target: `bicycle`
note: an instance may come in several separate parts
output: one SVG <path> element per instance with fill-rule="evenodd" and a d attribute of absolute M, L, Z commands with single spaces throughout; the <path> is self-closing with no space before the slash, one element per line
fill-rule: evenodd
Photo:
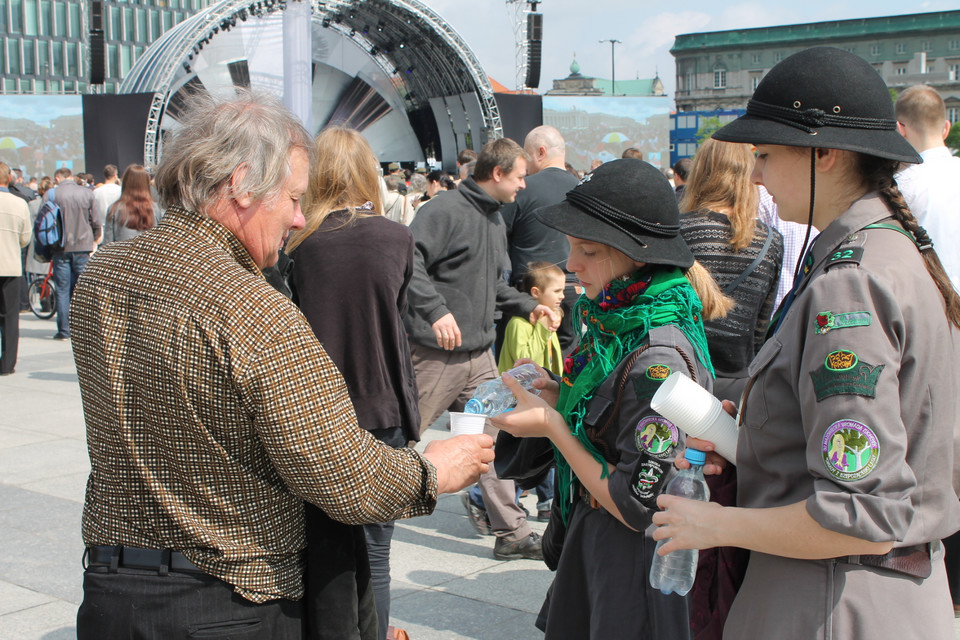
<path fill-rule="evenodd" d="M 51 261 L 46 274 L 42 278 L 36 275 L 31 276 L 32 280 L 28 288 L 28 300 L 31 311 L 40 319 L 50 319 L 56 312 L 56 287 L 52 275 L 53 265 Z"/>

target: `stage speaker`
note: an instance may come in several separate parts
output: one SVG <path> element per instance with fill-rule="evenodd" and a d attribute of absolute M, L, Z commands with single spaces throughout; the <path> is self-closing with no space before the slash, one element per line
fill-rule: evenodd
<path fill-rule="evenodd" d="M 103 7 L 102 0 L 93 0 L 91 3 L 91 30 L 103 30 L 103 23 L 102 19 L 103 15 Z"/>
<path fill-rule="evenodd" d="M 95 85 L 105 83 L 105 46 L 104 33 L 102 29 L 92 29 L 90 32 L 90 83 Z"/>
<path fill-rule="evenodd" d="M 538 88 L 540 81 L 541 60 L 542 48 L 542 40 L 530 40 L 527 44 L 527 72 L 525 82 L 525 86 L 532 88 Z"/>
<path fill-rule="evenodd" d="M 536 40 L 542 40 L 543 18 L 543 13 L 529 13 L 527 19 L 527 38 L 529 41 Z"/>

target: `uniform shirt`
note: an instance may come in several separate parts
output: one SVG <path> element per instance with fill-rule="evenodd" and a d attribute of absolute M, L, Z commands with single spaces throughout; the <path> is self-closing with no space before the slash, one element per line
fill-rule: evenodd
<path fill-rule="evenodd" d="M 267 283 L 241 243 L 221 225 L 201 215 L 171 207 L 161 225 L 133 239 L 105 246 L 90 260 L 76 288 L 71 309 L 71 331 L 84 408 L 91 465 L 82 523 L 84 544 L 178 549 L 201 569 L 232 584 L 237 592 L 253 602 L 302 597 L 303 500 L 308 500 L 336 519 L 352 525 L 431 513 L 437 498 L 435 469 L 413 449 L 390 449 L 358 427 L 346 386 L 297 308 Z"/>
<path fill-rule="evenodd" d="M 897 175 L 897 183 L 911 211 L 928 232 L 934 243 L 935 249 L 955 289 L 960 290 L 960 214 L 957 210 L 957 203 L 960 199 L 960 158 L 954 157 L 946 147 L 936 147 L 921 152 L 923 163 L 910 165 Z"/>
<path fill-rule="evenodd" d="M 952 486 L 954 428 L 960 421 L 958 402 L 960 335 L 945 319 L 942 298 L 913 242 L 895 230 L 863 228 L 890 217 L 878 193 L 862 198 L 821 233 L 812 249 L 812 267 L 777 333 L 770 338 L 750 366 L 750 381 L 741 410 L 742 422 L 738 447 L 738 504 L 750 507 L 775 507 L 805 501 L 808 513 L 824 528 L 870 541 L 895 541 L 899 547 L 943 539 L 960 528 L 960 505 Z"/>

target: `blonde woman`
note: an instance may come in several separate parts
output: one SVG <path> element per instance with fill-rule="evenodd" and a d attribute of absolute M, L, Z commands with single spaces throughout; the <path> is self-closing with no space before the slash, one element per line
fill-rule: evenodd
<path fill-rule="evenodd" d="M 418 393 L 401 313 L 406 304 L 406 292 L 413 268 L 413 236 L 406 226 L 384 218 L 376 156 L 364 138 L 355 130 L 333 127 L 323 130 L 316 139 L 305 205 L 305 227 L 291 236 L 287 249 L 294 261 L 291 278 L 294 301 L 299 305 L 324 348 L 343 375 L 361 427 L 386 444 L 398 448 L 419 439 Z M 307 504 L 308 547 L 307 602 L 311 638 L 386 638 L 390 598 L 389 552 L 394 522 L 366 525 L 363 530 L 329 520 L 317 507 Z M 342 620 L 349 611 L 358 612 L 351 628 L 331 627 L 329 620 Z M 369 582 L 371 574 L 376 604 L 376 618 L 371 620 Z M 331 549 L 354 549 L 354 553 L 331 553 Z M 379 625 L 379 635 L 371 633 Z"/>
<path fill-rule="evenodd" d="M 694 158 L 680 205 L 682 234 L 695 257 L 713 276 L 717 283 L 736 303 L 734 309 L 722 319 L 704 322 L 712 359 L 717 373 L 717 390 L 721 397 L 736 397 L 736 393 L 727 393 L 726 385 L 746 376 L 746 367 L 762 345 L 774 305 L 783 255 L 783 239 L 778 231 L 757 220 L 758 188 L 750 179 L 755 159 L 749 145 L 725 143 L 707 139 Z"/>

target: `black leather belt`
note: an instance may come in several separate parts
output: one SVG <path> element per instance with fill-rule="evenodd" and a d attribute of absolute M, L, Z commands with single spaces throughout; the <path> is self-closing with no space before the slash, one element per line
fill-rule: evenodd
<path fill-rule="evenodd" d="M 932 573 L 932 557 L 939 547 L 940 541 L 896 548 L 884 555 L 853 555 L 839 558 L 840 561 L 856 565 L 869 566 L 886 569 L 913 577 L 925 579 L 930 577 Z"/>
<path fill-rule="evenodd" d="M 185 557 L 181 552 L 168 549 L 147 549 L 122 546 L 96 546 L 87 548 L 85 553 L 86 567 L 105 567 L 115 572 L 119 568 L 123 568 L 155 571 L 162 575 L 170 572 L 205 573 Z"/>

